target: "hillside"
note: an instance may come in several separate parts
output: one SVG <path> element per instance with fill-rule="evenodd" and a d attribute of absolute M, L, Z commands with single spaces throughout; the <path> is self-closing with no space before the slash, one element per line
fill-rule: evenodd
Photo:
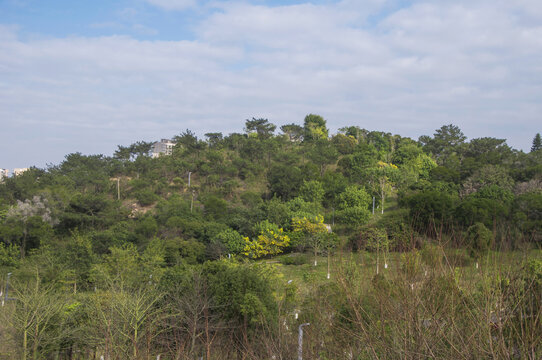
<path fill-rule="evenodd" d="M 542 150 L 534 144 L 530 154 L 510 148 L 505 140 L 488 137 L 468 140 L 458 127 L 448 124 L 417 140 L 354 126 L 343 127 L 338 134 L 330 135 L 322 116 L 306 115 L 303 125 L 276 126 L 265 119 L 247 119 L 244 134 L 206 133 L 204 141 L 188 130 L 172 138 L 172 151 L 152 157 L 153 143 L 141 142 L 119 147 L 113 156 L 69 154 L 62 163 L 43 169 L 34 168 L 0 183 L 0 287 L 3 293 L 0 358 L 72 358 L 149 359 L 161 354 L 161 359 L 249 359 L 292 358 L 295 353 L 297 326 L 304 320 L 312 324 L 306 335 L 311 359 L 421 358 L 542 357 L 542 252 Z"/>

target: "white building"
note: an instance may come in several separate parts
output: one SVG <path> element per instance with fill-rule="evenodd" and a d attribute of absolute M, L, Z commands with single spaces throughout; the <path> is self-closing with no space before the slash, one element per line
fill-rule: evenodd
<path fill-rule="evenodd" d="M 14 168 L 13 172 L 13 176 L 18 176 L 22 174 L 23 173 L 29 169 L 27 168 Z"/>
<path fill-rule="evenodd" d="M 4 169 L 0 168 L 0 182 L 2 182 L 5 177 L 6 179 L 9 175 L 9 171 L 8 169 Z"/>
<path fill-rule="evenodd" d="M 171 155 L 173 151 L 173 147 L 177 144 L 168 139 L 161 139 L 161 141 L 157 142 L 154 143 L 152 147 L 152 157 L 154 158 L 158 157 L 162 155 Z"/>

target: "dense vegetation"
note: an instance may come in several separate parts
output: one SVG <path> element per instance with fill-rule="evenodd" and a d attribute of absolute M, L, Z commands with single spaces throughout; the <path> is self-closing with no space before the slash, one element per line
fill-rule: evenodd
<path fill-rule="evenodd" d="M 61 164 L 43 169 L 33 168 L 0 184 L 0 275 L 4 292 L 9 272 L 9 291 L 2 295 L 0 358 L 62 358 L 151 359 L 160 354 L 162 359 L 241 359 L 294 358 L 297 326 L 303 320 L 312 322 L 305 341 L 310 358 L 333 359 L 400 358 L 540 358 L 542 354 L 542 259 L 542 146 L 537 133 L 530 153 L 514 150 L 503 139 L 483 138 L 468 140 L 458 127 L 449 124 L 417 140 L 349 125 L 330 137 L 324 118 L 310 114 L 302 125 L 284 125 L 276 136 L 276 126 L 265 119 L 247 119 L 244 134 L 207 133 L 203 141 L 188 129 L 174 138 L 176 145 L 171 156 L 150 157 L 151 143 L 141 142 L 119 147 L 113 156 L 70 154 Z M 328 256 L 327 265 L 335 269 L 331 280 L 322 266 L 322 256 Z M 299 320 L 291 314 L 301 311 Z"/>

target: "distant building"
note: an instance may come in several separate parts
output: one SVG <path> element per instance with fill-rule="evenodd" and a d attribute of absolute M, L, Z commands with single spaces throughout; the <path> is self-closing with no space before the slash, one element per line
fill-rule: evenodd
<path fill-rule="evenodd" d="M 13 176 L 18 176 L 20 175 L 29 169 L 30 168 L 15 168 L 13 171 Z"/>
<path fill-rule="evenodd" d="M 0 167 L 0 182 L 2 182 L 5 177 L 6 179 L 9 175 L 9 170 L 7 169 L 1 169 Z"/>
<path fill-rule="evenodd" d="M 155 142 L 152 146 L 152 158 L 156 158 L 162 155 L 171 155 L 173 151 L 173 147 L 177 144 L 168 139 L 161 139 L 161 141 L 157 142 Z"/>

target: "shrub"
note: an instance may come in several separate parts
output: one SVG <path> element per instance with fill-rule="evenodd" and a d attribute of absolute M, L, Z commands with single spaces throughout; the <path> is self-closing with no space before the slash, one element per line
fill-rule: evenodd
<path fill-rule="evenodd" d="M 155 193 L 148 189 L 144 189 L 142 190 L 136 191 L 134 195 L 138 202 L 141 206 L 147 206 L 151 205 L 158 200 L 158 196 Z"/>
<path fill-rule="evenodd" d="M 292 255 L 284 257 L 283 256 L 280 260 L 281 264 L 286 265 L 303 265 L 308 263 L 308 257 L 304 254 L 300 254 L 298 255 Z"/>
<path fill-rule="evenodd" d="M 246 244 L 244 238 L 236 231 L 232 229 L 227 229 L 222 231 L 212 238 L 211 243 L 218 244 L 222 244 L 226 249 L 230 253 L 237 254 L 243 251 Z"/>
<path fill-rule="evenodd" d="M 467 232 L 467 236 L 469 243 L 469 250 L 470 254 L 474 259 L 478 260 L 489 251 L 493 239 L 493 235 L 491 231 L 482 223 L 478 222 L 468 228 Z"/>

